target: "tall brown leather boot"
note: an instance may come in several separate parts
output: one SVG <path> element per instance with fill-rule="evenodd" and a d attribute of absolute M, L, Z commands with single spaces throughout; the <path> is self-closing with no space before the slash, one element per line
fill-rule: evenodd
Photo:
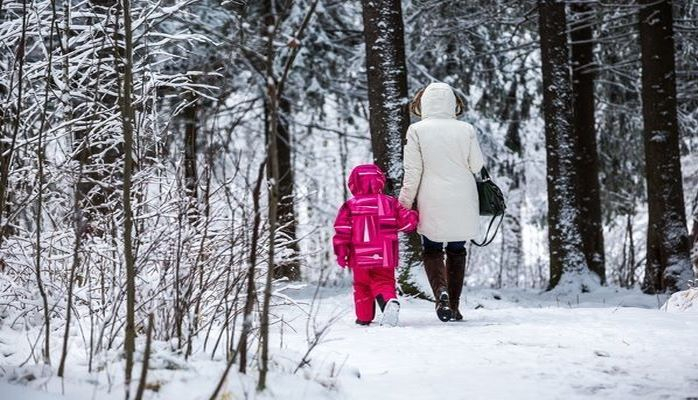
<path fill-rule="evenodd" d="M 436 312 L 439 319 L 444 322 L 448 321 L 452 318 L 452 313 L 450 308 L 447 284 L 446 268 L 444 262 L 444 251 L 438 251 L 436 252 L 424 252 L 423 257 L 425 270 L 436 301 Z"/>
<path fill-rule="evenodd" d="M 463 287 L 464 279 L 466 255 L 465 249 L 461 252 L 453 252 L 447 251 L 446 254 L 447 284 L 450 303 L 450 307 L 452 311 L 452 318 L 456 320 L 462 320 L 463 317 L 459 310 L 459 302 Z"/>

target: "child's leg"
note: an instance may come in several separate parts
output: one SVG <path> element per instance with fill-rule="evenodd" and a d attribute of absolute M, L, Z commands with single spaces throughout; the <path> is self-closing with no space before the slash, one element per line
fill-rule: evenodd
<path fill-rule="evenodd" d="M 395 281 L 395 269 L 386 267 L 374 267 L 370 269 L 371 283 L 371 287 L 373 294 L 382 310 L 383 311 L 385 304 L 391 299 L 396 298 Z"/>
<path fill-rule="evenodd" d="M 355 308 L 357 318 L 357 322 L 369 322 L 373 320 L 375 312 L 375 304 L 371 289 L 371 278 L 369 274 L 369 268 L 361 267 L 356 267 L 352 269 L 353 277 L 353 284 Z"/>

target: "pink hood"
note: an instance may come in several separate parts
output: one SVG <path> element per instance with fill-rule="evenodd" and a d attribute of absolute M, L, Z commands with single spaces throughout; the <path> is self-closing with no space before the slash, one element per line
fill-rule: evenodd
<path fill-rule="evenodd" d="M 377 166 L 373 164 L 365 164 L 355 167 L 351 173 L 348 182 L 348 186 L 351 192 L 355 196 L 359 195 L 376 194 L 383 193 L 386 179 L 381 169 Z"/>

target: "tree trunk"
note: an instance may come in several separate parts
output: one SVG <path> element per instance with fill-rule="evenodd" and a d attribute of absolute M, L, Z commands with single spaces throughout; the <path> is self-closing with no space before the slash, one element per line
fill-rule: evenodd
<path fill-rule="evenodd" d="M 124 219 L 123 223 L 124 235 L 124 257 L 126 273 L 126 319 L 124 341 L 124 350 L 126 358 L 125 369 L 125 377 L 126 399 L 129 398 L 135 348 L 135 284 L 136 276 L 135 263 L 132 245 L 132 233 L 133 219 L 131 203 L 131 182 L 133 166 L 133 160 L 132 156 L 134 137 L 134 113 L 132 101 L 133 73 L 133 51 L 130 0 L 121 0 L 124 34 L 124 56 L 119 60 L 120 64 L 118 70 L 123 72 L 120 80 L 119 101 L 123 134 L 124 163 L 123 168 L 123 197 Z"/>
<path fill-rule="evenodd" d="M 587 290 L 594 284 L 588 277 L 588 269 L 582 243 L 576 187 L 576 174 L 575 161 L 579 153 L 578 144 L 572 129 L 572 93 L 569 64 L 569 52 L 566 34 L 566 15 L 564 3 L 551 0 L 540 0 L 538 5 L 543 84 L 543 110 L 545 118 L 548 206 L 548 236 L 550 256 L 550 275 L 549 290 L 559 285 L 570 290 Z"/>
<path fill-rule="evenodd" d="M 591 9 L 587 3 L 576 3 L 571 5 L 573 16 L 570 26 L 571 30 L 571 41 L 573 104 L 574 113 L 573 120 L 574 131 L 579 144 L 579 158 L 577 164 L 577 189 L 580 213 L 585 217 L 580 219 L 580 224 L 583 247 L 589 269 L 598 275 L 601 283 L 605 285 L 605 266 L 603 228 L 602 223 L 599 178 L 599 161 L 596 138 L 595 119 L 593 37 L 592 28 L 589 21 L 589 14 Z"/>
<path fill-rule="evenodd" d="M 374 162 L 386 173 L 386 194 L 397 195 L 401 184 L 402 174 L 402 151 L 410 121 L 408 108 L 407 75 L 405 60 L 404 32 L 401 2 L 397 0 L 374 1 L 370 0 L 362 0 L 369 108 L 369 123 Z M 401 265 L 405 266 L 399 272 L 398 279 L 403 293 L 423 297 L 424 293 L 411 281 L 411 269 L 421 263 L 420 249 L 420 240 L 418 234 L 412 234 L 402 240 Z"/>
<path fill-rule="evenodd" d="M 507 99 L 502 118 L 508 120 L 509 124 L 505 141 L 505 145 L 511 152 L 513 156 L 505 159 L 500 165 L 503 175 L 509 177 L 507 209 L 502 222 L 502 244 L 501 248 L 499 281 L 500 287 L 511 285 L 518 288 L 524 262 L 523 254 L 522 211 L 524 203 L 525 180 L 524 165 L 522 161 L 523 149 L 520 131 L 521 110 L 528 107 L 525 99 L 519 109 L 517 102 L 519 87 L 518 80 L 513 80 Z M 503 283 L 502 275 L 507 278 Z"/>
<path fill-rule="evenodd" d="M 283 246 L 291 250 L 292 254 L 277 264 L 274 269 L 274 279 L 285 278 L 296 281 L 301 279 L 298 255 L 299 251 L 296 234 L 296 226 L 294 192 L 294 170 L 292 154 L 292 140 L 287 119 L 291 112 L 291 105 L 288 99 L 282 95 L 278 98 L 277 132 L 276 137 L 277 161 L 280 173 L 278 185 L 279 197 L 278 207 L 279 225 L 279 234 L 287 244 Z"/>
<path fill-rule="evenodd" d="M 187 208 L 187 213 L 190 224 L 196 223 L 198 213 L 198 186 L 197 163 L 198 109 L 198 97 L 192 92 L 187 92 L 186 98 L 187 104 L 183 111 L 184 127 L 184 183 L 186 195 L 188 201 Z"/>
<path fill-rule="evenodd" d="M 279 155 L 277 146 L 278 130 L 278 109 L 277 82 L 275 78 L 274 67 L 275 52 L 274 43 L 277 32 L 277 13 L 270 0 L 267 0 L 267 12 L 264 17 L 264 25 L 266 25 L 266 64 L 265 68 L 266 78 L 266 101 L 268 120 L 267 160 L 268 192 L 268 223 L 269 231 L 268 254 L 268 264 L 261 309 L 259 339 L 260 345 L 259 378 L 256 390 L 261 391 L 265 389 L 268 370 L 269 353 L 269 310 L 271 297 L 272 279 L 275 268 L 276 244 L 278 221 L 279 185 L 280 172 L 279 165 Z"/>
<path fill-rule="evenodd" d="M 291 113 L 291 102 L 284 92 L 286 80 L 298 50 L 296 46 L 288 54 L 280 77 L 272 76 L 278 86 L 276 103 L 277 115 L 274 125 L 276 125 L 276 135 L 271 136 L 269 115 L 265 115 L 265 128 L 266 140 L 273 136 L 277 155 L 275 161 L 278 165 L 280 173 L 278 184 L 278 233 L 286 254 L 283 259 L 279 259 L 273 270 L 273 278 L 278 279 L 284 278 L 294 281 L 300 280 L 301 276 L 299 254 L 300 249 L 297 241 L 294 186 L 293 141 L 291 135 L 289 120 Z M 273 13 L 280 21 L 276 22 L 280 27 L 289 14 L 289 4 L 264 0 L 261 5 L 261 19 L 265 18 Z M 311 5 L 311 10 L 301 24 L 301 26 L 294 36 L 299 42 L 308 23 L 309 17 L 315 9 L 317 2 Z M 267 25 L 261 24 L 261 35 L 264 39 L 268 38 Z M 268 100 L 265 100 L 265 113 L 269 114 L 269 107 Z"/>
<path fill-rule="evenodd" d="M 278 162 L 276 162 L 278 154 L 273 140 L 270 140 L 268 147 L 268 161 L 270 183 L 268 188 L 269 200 L 268 220 L 269 228 L 268 261 L 268 267 L 265 282 L 260 321 L 260 348 L 259 378 L 257 390 L 261 391 L 266 388 L 266 379 L 268 371 L 269 351 L 269 315 L 273 274 L 276 267 L 275 261 L 276 251 L 276 240 L 278 224 L 278 206 L 279 196 L 278 183 L 280 174 Z M 270 119 L 270 133 L 272 136 L 276 135 L 277 108 L 276 99 L 276 86 L 271 78 L 268 82 L 268 96 Z M 272 34 L 270 40 L 274 39 Z"/>
<path fill-rule="evenodd" d="M 409 113 L 406 106 L 407 98 L 407 78 L 405 62 L 404 34 L 401 4 L 399 0 L 376 1 L 372 0 L 362 0 L 368 84 L 368 94 L 370 118 L 370 127 L 374 162 L 384 170 L 387 178 L 386 193 L 396 195 L 399 189 L 402 175 L 402 149 L 409 124 Z"/>
<path fill-rule="evenodd" d="M 256 294 L 256 283 L 255 285 L 256 273 L 257 256 L 259 237 L 259 228 L 261 224 L 260 197 L 262 181 L 263 181 L 266 162 L 263 162 L 259 167 L 255 185 L 252 192 L 253 208 L 253 221 L 248 262 L 246 297 L 243 313 L 243 324 L 237 349 L 234 354 L 240 354 L 240 360 L 239 371 L 246 374 L 247 362 L 247 355 L 248 337 L 252 327 L 252 314 L 254 305 L 257 301 Z M 235 356 L 230 359 L 230 363 L 234 362 Z"/>
<path fill-rule="evenodd" d="M 694 206 L 693 210 L 692 225 L 690 242 L 691 244 L 691 249 L 690 254 L 694 272 L 695 275 L 698 275 L 698 207 Z"/>
<path fill-rule="evenodd" d="M 642 74 L 642 99 L 644 127 L 645 156 L 649 219 L 648 223 L 646 269 L 642 288 L 645 293 L 673 292 L 687 288 L 688 282 L 693 276 L 689 254 L 690 247 L 686 223 L 681 172 L 677 110 L 673 30 L 672 1 L 643 0 L 639 15 Z"/>
<path fill-rule="evenodd" d="M 152 334 L 154 322 L 154 314 L 150 313 L 148 317 L 148 325 L 147 332 L 145 349 L 144 349 L 142 366 L 140 378 L 136 394 L 134 400 L 142 400 L 145 388 L 147 384 L 147 374 L 149 367 L 149 360 L 151 353 L 151 348 Z"/>
<path fill-rule="evenodd" d="M 119 171 L 119 161 L 123 153 L 123 146 L 115 135 L 118 130 L 118 121 L 109 122 L 110 116 L 105 110 L 117 110 L 118 97 L 114 94 L 118 89 L 111 82 L 117 72 L 110 67 L 113 59 L 123 57 L 124 49 L 117 45 L 118 25 L 118 16 L 115 12 L 118 0 L 90 0 L 92 15 L 84 19 L 85 26 L 93 25 L 99 18 L 108 31 L 95 30 L 93 42 L 98 48 L 95 53 L 96 65 L 88 67 L 88 73 L 94 76 L 95 96 L 92 103 L 100 107 L 90 107 L 86 112 L 89 116 L 84 122 L 72 125 L 73 137 L 74 159 L 84 165 L 83 175 L 77 185 L 81 211 L 89 224 L 88 231 L 93 234 L 101 236 L 108 230 L 108 217 L 118 203 L 116 188 L 122 171 Z M 110 32 L 114 32 L 111 37 L 108 36 Z"/>
<path fill-rule="evenodd" d="M 22 1 L 22 31 L 15 55 L 17 67 L 17 98 L 14 110 L 9 109 L 0 111 L 0 140 L 0 160 L 0 246 L 5 237 L 13 232 L 9 219 L 10 213 L 10 203 L 8 200 L 11 194 L 8 186 L 9 182 L 9 177 L 19 130 L 22 111 L 24 75 L 24 69 L 28 18 L 29 18 L 26 1 Z M 11 118 L 12 124 L 7 126 L 8 132 L 4 129 L 6 125 L 5 119 L 10 119 L 11 114 L 15 115 Z M 5 213 L 8 217 L 8 221 L 2 220 Z"/>

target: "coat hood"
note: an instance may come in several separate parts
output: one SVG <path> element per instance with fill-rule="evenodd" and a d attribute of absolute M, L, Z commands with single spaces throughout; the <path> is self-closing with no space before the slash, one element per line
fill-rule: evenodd
<path fill-rule="evenodd" d="M 351 173 L 348 182 L 348 187 L 353 195 L 361 195 L 382 193 L 385 185 L 385 175 L 379 167 L 373 164 L 366 164 L 364 165 L 360 165 L 354 168 Z"/>
<path fill-rule="evenodd" d="M 440 82 L 428 84 L 420 100 L 420 105 L 422 118 L 456 118 L 456 98 L 452 88 L 448 84 Z"/>

